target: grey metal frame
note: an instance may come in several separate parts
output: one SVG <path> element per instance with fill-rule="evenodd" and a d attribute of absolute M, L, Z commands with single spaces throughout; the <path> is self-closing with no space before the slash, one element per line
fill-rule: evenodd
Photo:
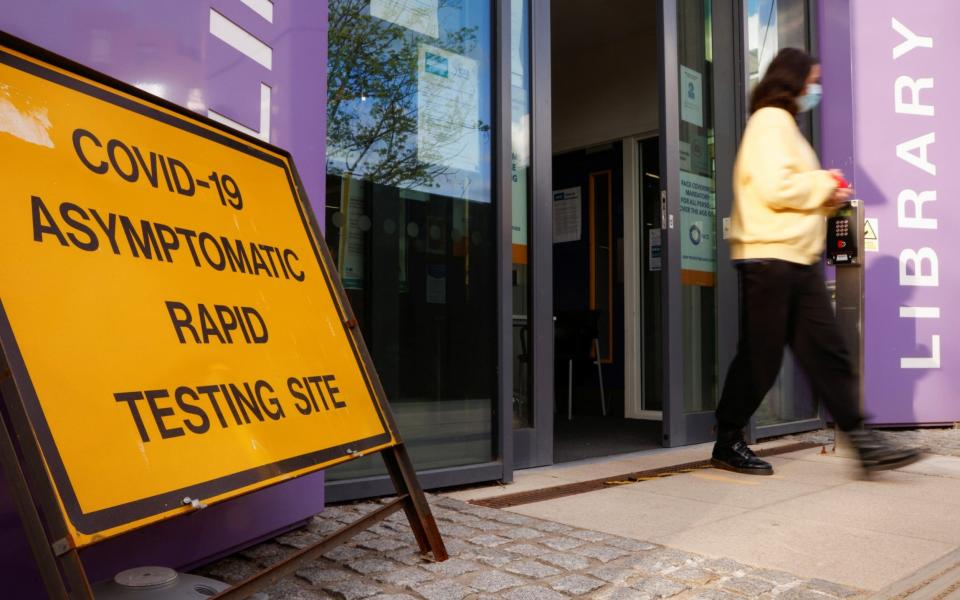
<path fill-rule="evenodd" d="M 713 25 L 722 32 L 730 32 L 732 35 L 714 35 L 714 81 L 734 81 L 732 93 L 714 93 L 714 120 L 716 164 L 716 189 L 717 231 L 722 231 L 723 219 L 732 213 L 733 197 L 733 167 L 746 116 L 746 61 L 744 31 L 739 24 L 744 20 L 744 2 L 714 2 Z M 739 281 L 738 274 L 731 261 L 729 244 L 724 240 L 717 240 L 717 333 L 718 385 L 721 392 L 730 364 L 735 356 L 739 335 Z"/>
<path fill-rule="evenodd" d="M 680 270 L 681 246 L 679 224 L 680 214 L 679 177 L 679 127 L 678 0 L 661 0 L 659 7 L 661 110 L 661 195 L 666 194 L 666 214 L 664 256 L 665 265 L 664 306 L 665 333 L 664 338 L 664 425 L 663 446 L 673 447 L 712 440 L 715 418 L 712 410 L 686 414 L 683 393 L 682 288 Z M 729 88 L 715 85 L 719 81 L 741 81 L 737 73 L 742 71 L 743 51 L 737 25 L 739 16 L 735 3 L 714 1 L 712 20 L 714 30 L 712 103 L 716 151 L 716 231 L 722 231 L 722 218 L 730 214 L 732 203 L 732 171 L 739 135 L 742 110 L 742 86 L 737 86 L 738 93 L 730 94 Z M 728 245 L 720 239 L 717 250 L 717 359 L 720 367 L 718 385 L 722 385 L 727 368 L 735 353 L 737 340 L 738 288 L 735 270 L 730 266 Z"/>
<path fill-rule="evenodd" d="M 497 195 L 498 255 L 497 265 L 498 299 L 497 313 L 498 325 L 499 398 L 495 430 L 502 472 L 499 479 L 506 483 L 513 480 L 513 455 L 514 447 L 512 431 L 513 415 L 513 366 L 512 235 L 512 122 L 511 81 L 511 0 L 496 0 L 494 14 L 495 48 L 494 102 L 497 134 L 494 139 L 494 166 L 493 173 Z"/>
<path fill-rule="evenodd" d="M 530 323 L 531 329 L 530 345 L 532 356 L 530 364 L 534 410 L 533 427 L 513 430 L 513 466 L 521 468 L 553 464 L 554 358 L 553 289 L 552 153 L 551 76 L 551 25 L 549 0 L 531 0 L 530 38 L 531 58 L 531 165 L 532 175 L 529 229 L 531 309 Z M 512 421 L 504 431 L 512 431 Z M 507 246 L 507 257 L 511 249 Z"/>
<path fill-rule="evenodd" d="M 663 358 L 664 362 L 663 385 L 663 445 L 668 447 L 686 444 L 687 432 L 684 410 L 682 361 L 683 357 L 682 341 L 679 335 L 682 331 L 681 288 L 679 261 L 681 254 L 680 239 L 672 225 L 679 217 L 679 196 L 677 192 L 679 173 L 679 69 L 677 48 L 678 36 L 678 0 L 659 0 L 658 5 L 658 18 L 660 102 L 661 205 L 667 216 L 662 225 L 664 233 L 661 253 L 664 266 L 663 287 Z"/>

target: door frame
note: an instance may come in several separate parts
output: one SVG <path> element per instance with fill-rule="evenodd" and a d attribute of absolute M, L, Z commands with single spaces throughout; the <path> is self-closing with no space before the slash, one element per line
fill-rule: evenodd
<path fill-rule="evenodd" d="M 659 131 L 638 135 L 623 138 L 623 179 L 624 249 L 623 253 L 624 287 L 624 350 L 625 418 L 642 420 L 663 421 L 663 411 L 644 409 L 644 394 L 643 341 L 645 333 L 644 322 L 644 290 L 643 253 L 648 252 L 644 240 L 645 227 L 642 223 L 642 208 L 644 200 L 641 196 L 643 176 L 641 172 L 642 152 L 640 145 L 642 141 L 658 137 Z"/>
<path fill-rule="evenodd" d="M 533 428 L 513 429 L 511 410 L 510 419 L 503 419 L 505 436 L 512 434 L 512 468 L 519 469 L 553 464 L 554 356 L 553 273 L 552 117 L 551 104 L 551 12 L 549 0 L 530 0 L 531 138 L 529 225 L 530 351 L 530 396 L 533 400 Z M 508 14 L 506 71 L 509 78 L 509 18 Z M 512 298 L 507 298 L 508 306 L 512 307 Z M 513 384 L 511 372 L 509 387 Z M 508 111 L 506 121 L 510 122 Z"/>
<path fill-rule="evenodd" d="M 679 100 L 678 11 L 680 0 L 659 0 L 658 5 L 661 137 L 661 201 L 665 211 L 663 255 L 664 267 L 664 334 L 663 345 L 664 367 L 664 421 L 663 446 L 672 447 L 714 440 L 715 417 L 713 410 L 686 414 L 684 404 L 683 368 L 684 364 L 681 265 L 680 195 L 679 190 L 680 164 L 680 105 Z M 725 2 L 715 0 L 712 5 L 713 74 L 710 99 L 713 116 L 715 147 L 715 231 L 722 234 L 725 215 L 729 215 L 732 207 L 732 172 L 742 120 L 745 89 L 743 79 L 737 74 L 743 71 L 745 58 L 740 31 L 743 9 L 743 1 Z M 730 263 L 729 246 L 718 238 L 716 264 L 717 339 L 717 379 L 718 395 L 728 367 L 735 353 L 738 334 L 738 284 L 735 271 Z M 717 82 L 735 81 L 734 94 L 726 86 L 718 93 Z"/>

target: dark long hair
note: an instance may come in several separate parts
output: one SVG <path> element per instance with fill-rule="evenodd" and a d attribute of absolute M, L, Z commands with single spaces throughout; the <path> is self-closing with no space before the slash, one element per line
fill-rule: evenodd
<path fill-rule="evenodd" d="M 764 107 L 775 107 L 784 109 L 794 115 L 798 112 L 796 100 L 804 91 L 807 78 L 814 65 L 820 64 L 818 60 L 805 52 L 795 48 L 785 48 L 778 53 L 768 67 L 764 76 L 751 93 L 750 110 L 751 114 Z"/>

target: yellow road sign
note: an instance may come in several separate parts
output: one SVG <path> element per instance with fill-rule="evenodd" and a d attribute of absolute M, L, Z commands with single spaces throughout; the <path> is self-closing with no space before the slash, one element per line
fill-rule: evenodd
<path fill-rule="evenodd" d="M 76 544 L 83 545 L 187 511 L 192 500 L 210 504 L 398 443 L 361 340 L 347 324 L 349 316 L 323 243 L 316 237 L 289 156 L 147 98 L 109 87 L 0 46 L 0 341 Z"/>

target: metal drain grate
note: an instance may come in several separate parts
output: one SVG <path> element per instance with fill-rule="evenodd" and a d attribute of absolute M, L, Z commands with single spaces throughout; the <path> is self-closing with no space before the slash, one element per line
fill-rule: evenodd
<path fill-rule="evenodd" d="M 709 459 L 681 464 L 580 482 L 555 486 L 483 499 L 471 500 L 470 504 L 491 508 L 504 508 L 555 499 L 603 489 L 607 487 L 645 481 L 694 471 L 711 467 Z M 789 453 L 823 446 L 822 444 L 803 442 L 796 443 L 769 449 L 761 449 L 755 453 L 759 456 L 768 456 Z"/>

